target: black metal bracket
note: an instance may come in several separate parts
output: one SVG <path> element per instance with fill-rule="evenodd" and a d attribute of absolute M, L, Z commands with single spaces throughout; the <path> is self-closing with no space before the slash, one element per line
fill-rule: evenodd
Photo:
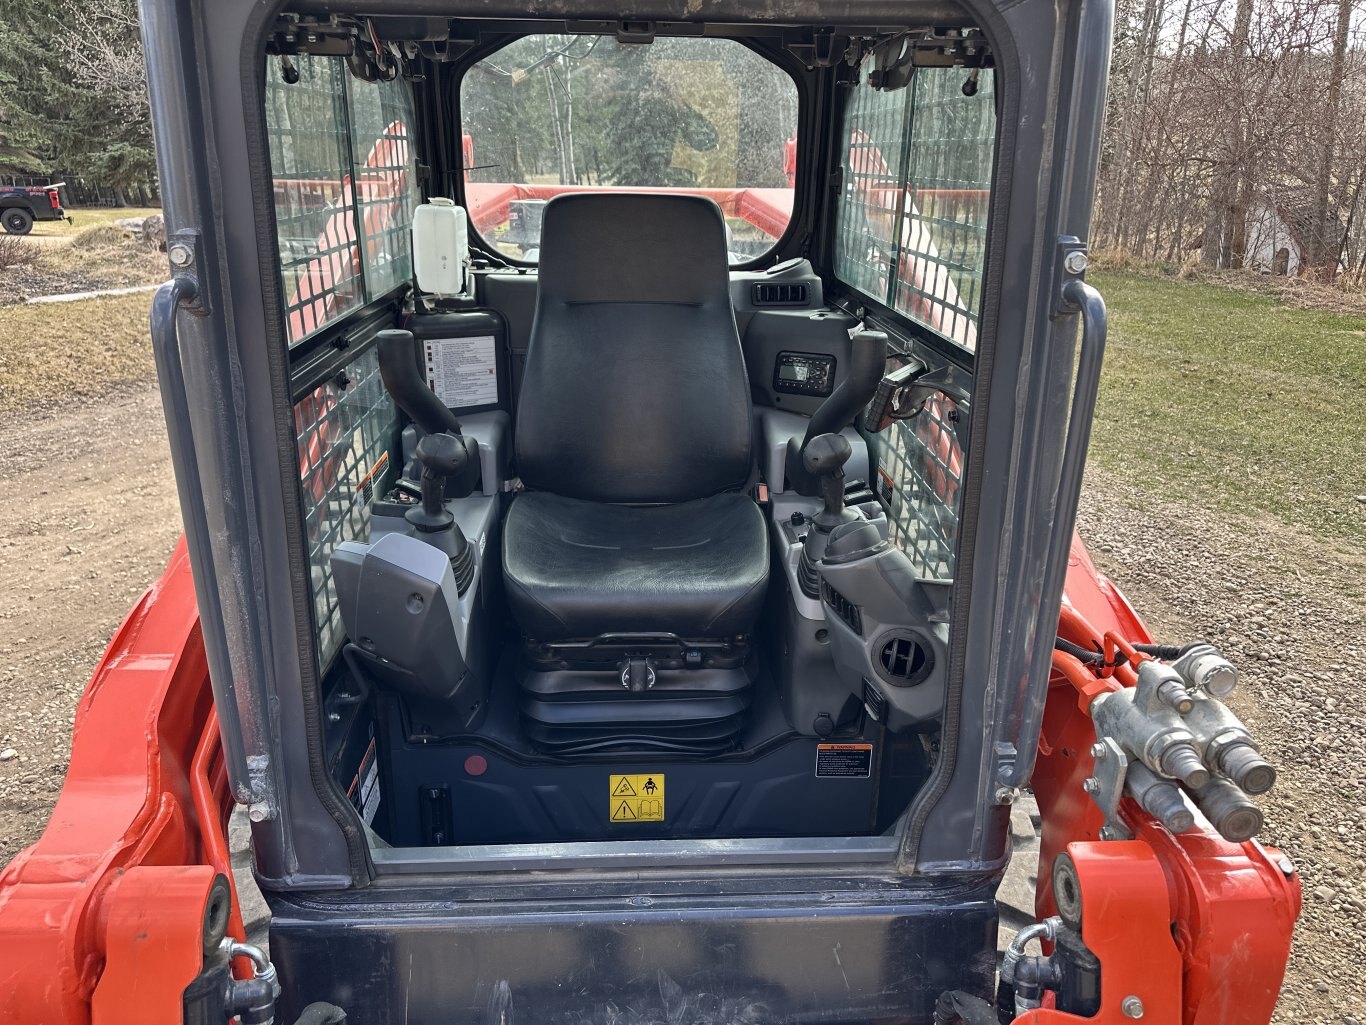
<path fill-rule="evenodd" d="M 1081 312 L 1081 303 L 1075 298 L 1068 295 L 1069 287 L 1073 281 L 1083 281 L 1089 260 L 1086 243 L 1074 236 L 1063 236 L 1058 239 L 1055 263 L 1052 318 L 1056 319 Z"/>
<path fill-rule="evenodd" d="M 208 312 L 199 280 L 199 268 L 202 262 L 202 239 L 198 230 L 179 230 L 168 235 L 166 251 L 172 278 L 179 286 L 176 293 L 178 307 L 196 316 L 205 317 Z"/>

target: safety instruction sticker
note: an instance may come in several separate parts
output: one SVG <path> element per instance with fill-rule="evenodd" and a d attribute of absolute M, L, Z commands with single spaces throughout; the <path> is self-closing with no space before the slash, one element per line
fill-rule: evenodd
<path fill-rule="evenodd" d="M 360 477 L 357 491 L 362 501 L 367 505 L 373 501 L 375 493 L 375 485 L 383 476 L 389 465 L 389 454 L 387 451 L 382 453 L 373 465 Z"/>
<path fill-rule="evenodd" d="M 367 823 L 372 825 L 380 803 L 380 789 L 378 785 L 378 771 L 376 753 L 376 740 L 372 738 L 362 760 L 359 768 L 348 790 L 348 795 Z"/>
<path fill-rule="evenodd" d="M 661 822 L 665 820 L 665 778 L 663 774 L 609 775 L 609 818 L 612 823 Z"/>
<path fill-rule="evenodd" d="M 817 753 L 815 775 L 819 777 L 842 778 L 865 778 L 870 777 L 874 745 L 866 743 L 852 743 L 844 744 L 825 743 L 817 745 Z"/>
<path fill-rule="evenodd" d="M 427 383 L 446 406 L 455 408 L 495 404 L 498 400 L 496 340 L 493 335 L 483 336 L 424 340 L 423 344 L 427 371 Z"/>
<path fill-rule="evenodd" d="M 896 485 L 892 474 L 879 465 L 877 469 L 878 476 L 877 485 L 877 493 L 883 502 L 890 505 L 893 496 L 896 490 Z"/>

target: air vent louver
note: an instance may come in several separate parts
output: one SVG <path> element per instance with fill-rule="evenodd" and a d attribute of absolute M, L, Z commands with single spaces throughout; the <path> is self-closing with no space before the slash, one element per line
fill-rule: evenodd
<path fill-rule="evenodd" d="M 788 283 L 777 283 L 757 282 L 752 285 L 752 301 L 755 306 L 806 306 L 809 301 L 809 286 L 806 282 Z"/>
<path fill-rule="evenodd" d="M 879 653 L 877 667 L 882 678 L 894 686 L 903 687 L 915 685 L 923 681 L 933 666 L 929 650 L 912 635 L 897 632 L 882 643 Z"/>
<path fill-rule="evenodd" d="M 822 596 L 826 605 L 834 611 L 836 615 L 858 635 L 862 637 L 862 621 L 860 609 L 827 583 L 822 581 Z"/>
<path fill-rule="evenodd" d="M 868 679 L 864 679 L 863 698 L 865 709 L 870 718 L 877 722 L 886 722 L 887 700 Z"/>

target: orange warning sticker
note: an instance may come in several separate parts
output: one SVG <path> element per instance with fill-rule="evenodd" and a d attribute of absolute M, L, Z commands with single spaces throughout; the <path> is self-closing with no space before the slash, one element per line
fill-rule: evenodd
<path fill-rule="evenodd" d="M 830 778 L 866 778 L 870 776 L 874 749 L 871 743 L 822 743 L 817 745 L 816 776 Z"/>
<path fill-rule="evenodd" d="M 648 774 L 609 775 L 609 820 L 615 823 L 650 822 L 661 822 L 665 820 L 664 801 L 664 774 Z"/>

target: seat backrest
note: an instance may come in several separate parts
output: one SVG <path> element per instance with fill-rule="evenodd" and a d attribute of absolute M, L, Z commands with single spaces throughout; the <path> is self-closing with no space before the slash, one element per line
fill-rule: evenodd
<path fill-rule="evenodd" d="M 515 440 L 518 473 L 526 487 L 587 500 L 617 503 L 673 503 L 744 487 L 751 469 L 751 410 L 747 377 L 730 297 L 724 219 L 711 200 L 690 195 L 582 193 L 557 196 L 546 207 L 541 242 L 538 297 L 518 407 Z"/>

